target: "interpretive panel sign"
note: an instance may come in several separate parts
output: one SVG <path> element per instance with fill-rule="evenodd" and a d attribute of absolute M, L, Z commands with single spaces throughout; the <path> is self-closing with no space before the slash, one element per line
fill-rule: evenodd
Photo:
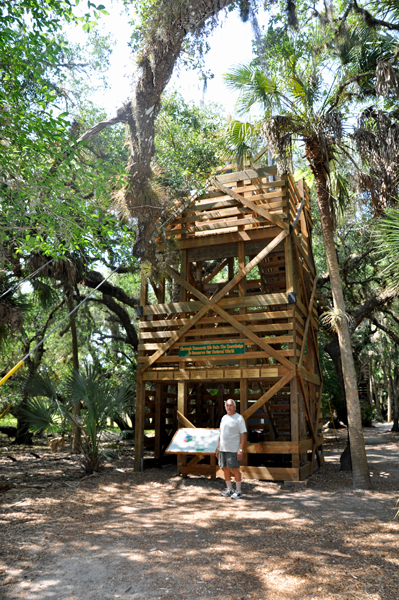
<path fill-rule="evenodd" d="M 179 357 L 197 357 L 202 356 L 225 355 L 245 354 L 245 342 L 224 343 L 220 342 L 221 343 L 200 344 L 187 344 L 179 346 Z"/>
<path fill-rule="evenodd" d="M 210 454 L 214 454 L 216 450 L 220 433 L 219 429 L 193 428 L 183 428 L 178 429 L 166 451 L 166 453 L 180 453 L 195 454 L 199 453 Z"/>

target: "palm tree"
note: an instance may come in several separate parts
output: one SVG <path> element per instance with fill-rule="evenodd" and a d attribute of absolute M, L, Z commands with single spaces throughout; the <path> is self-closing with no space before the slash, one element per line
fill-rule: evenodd
<path fill-rule="evenodd" d="M 269 73 L 253 65 L 239 66 L 224 77 L 229 87 L 241 92 L 240 108 L 245 111 L 257 102 L 263 105 L 265 116 L 262 127 L 264 137 L 275 152 L 280 173 L 288 170 L 293 139 L 300 140 L 304 145 L 306 158 L 314 177 L 322 231 L 333 299 L 334 308 L 332 317 L 339 341 L 348 413 L 348 422 L 352 460 L 353 486 L 359 489 L 369 489 L 371 484 L 365 449 L 357 384 L 348 320 L 346 313 L 343 291 L 334 239 L 335 222 L 333 197 L 331 192 L 330 177 L 334 161 L 341 150 L 346 151 L 343 145 L 343 116 L 340 109 L 344 108 L 347 75 L 344 71 L 340 77 L 336 76 L 328 89 L 323 80 L 323 73 L 328 67 L 323 54 L 315 55 L 314 48 L 302 42 L 299 46 L 286 39 L 279 47 L 278 58 Z"/>
<path fill-rule="evenodd" d="M 74 370 L 67 380 L 67 398 L 61 398 L 58 391 L 47 375 L 42 376 L 36 375 L 27 382 L 26 387 L 32 397 L 24 412 L 33 432 L 37 433 L 57 431 L 65 432 L 68 424 L 79 430 L 81 437 L 82 464 L 87 474 L 97 471 L 101 468 L 103 460 L 110 455 L 100 448 L 100 434 L 105 428 L 108 419 L 130 408 L 131 400 L 131 383 L 118 386 L 112 385 L 96 367 L 88 366 L 84 375 Z M 73 410 L 77 402 L 82 402 L 83 408 L 80 415 L 76 415 Z"/>

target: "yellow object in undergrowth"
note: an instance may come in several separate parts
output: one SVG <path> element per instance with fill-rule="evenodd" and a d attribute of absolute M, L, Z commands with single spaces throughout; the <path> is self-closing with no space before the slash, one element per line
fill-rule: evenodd
<path fill-rule="evenodd" d="M 24 362 L 22 359 L 18 364 L 13 367 L 0 381 L 0 388 L 8 379 L 8 378 L 12 376 L 24 363 Z M 8 410 L 8 409 L 9 408 L 5 409 Z"/>

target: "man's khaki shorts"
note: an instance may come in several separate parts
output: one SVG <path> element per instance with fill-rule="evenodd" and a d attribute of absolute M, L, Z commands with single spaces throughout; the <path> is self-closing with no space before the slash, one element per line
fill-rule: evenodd
<path fill-rule="evenodd" d="M 240 468 L 242 462 L 237 459 L 237 452 L 225 452 L 219 451 L 219 458 L 218 463 L 220 468 L 224 468 L 235 469 Z"/>

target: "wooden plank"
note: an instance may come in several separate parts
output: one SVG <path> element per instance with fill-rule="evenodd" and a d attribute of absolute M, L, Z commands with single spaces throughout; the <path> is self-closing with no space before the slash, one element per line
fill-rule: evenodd
<path fill-rule="evenodd" d="M 254 403 L 245 411 L 242 416 L 246 420 L 265 404 L 271 398 L 281 389 L 290 382 L 295 375 L 295 371 L 292 370 L 287 372 L 285 376 L 284 376 Z"/>
<path fill-rule="evenodd" d="M 206 241 L 207 246 L 220 246 L 227 245 L 231 243 L 236 243 L 241 240 L 247 243 L 259 240 L 263 240 L 266 238 L 273 238 L 282 230 L 278 227 L 264 227 L 266 228 L 254 229 L 243 231 L 219 234 L 216 236 L 210 236 Z M 179 248 L 191 250 L 190 249 L 203 247 L 204 243 L 203 237 L 191 238 L 187 240 L 179 240 Z M 159 250 L 163 250 L 164 248 L 163 244 L 159 244 Z"/>
<path fill-rule="evenodd" d="M 222 185 L 217 179 L 214 179 L 215 185 L 222 191 L 252 210 L 254 212 L 258 214 L 269 221 L 270 221 L 285 231 L 288 231 L 288 226 L 276 215 L 256 204 L 250 201 L 246 198 Z"/>
<path fill-rule="evenodd" d="M 309 381 L 317 385 L 321 385 L 321 380 L 319 376 L 308 371 L 303 367 L 299 368 L 299 372 L 301 376 L 304 380 Z"/>
<path fill-rule="evenodd" d="M 301 376 L 299 370 L 297 372 L 300 386 L 302 393 L 308 424 L 311 435 L 314 445 L 317 445 L 316 435 L 315 434 L 312 421 L 311 416 L 308 399 L 305 387 Z M 319 465 L 321 467 L 319 454 L 316 451 L 317 460 Z"/>
<path fill-rule="evenodd" d="M 243 225 L 247 226 L 249 225 L 264 224 L 264 217 L 258 217 L 248 216 L 247 218 L 241 219 L 235 218 L 227 219 L 223 219 L 201 223 L 198 225 L 194 225 L 184 230 L 189 235 L 207 232 L 212 232 L 217 233 L 217 230 L 230 229 Z M 171 238 L 181 235 L 182 231 L 181 229 L 176 229 L 168 232 L 168 237 Z M 284 218 L 283 213 L 280 218 Z"/>
<path fill-rule="evenodd" d="M 300 442 L 299 443 L 299 452 L 302 453 L 309 451 L 313 449 L 313 445 L 314 443 L 312 439 L 307 439 L 309 440 L 304 440 Z M 323 436 L 317 436 L 317 447 L 318 447 L 323 444 Z"/>
<path fill-rule="evenodd" d="M 263 349 L 265 352 L 269 353 L 270 351 L 265 345 L 286 343 L 290 344 L 294 342 L 294 335 L 271 336 L 266 338 L 260 338 L 254 334 L 257 341 L 250 339 L 246 339 L 234 337 L 219 337 L 215 332 L 215 337 L 207 336 L 193 342 L 201 345 L 219 343 L 233 343 L 242 342 L 247 346 L 251 346 L 256 345 Z M 144 350 L 146 351 L 157 350 L 163 346 L 163 342 L 155 343 L 149 343 L 138 344 L 138 351 Z M 171 346 L 171 351 L 177 350 L 182 343 L 180 340 Z M 280 350 L 274 350 L 272 347 L 273 355 L 276 359 L 281 354 L 275 354 L 280 352 Z M 227 360 L 231 360 L 234 355 L 227 355 L 222 352 L 220 354 L 224 355 Z M 212 360 L 213 356 L 218 356 L 218 354 L 207 355 L 207 360 Z M 301 340 L 297 340 L 297 346 L 301 345 Z M 242 360 L 246 356 L 241 356 Z M 262 343 L 258 343 L 260 339 Z"/>
<path fill-rule="evenodd" d="M 257 312 L 253 311 L 244 315 L 235 315 L 235 318 L 240 321 L 244 320 L 247 321 L 258 321 L 279 319 L 292 319 L 294 315 L 294 309 L 290 310 L 286 310 L 269 312 Z M 189 318 L 185 319 L 176 319 L 172 320 L 168 319 L 164 319 L 155 321 L 146 321 L 139 324 L 139 329 L 156 329 L 159 327 L 167 327 L 184 325 L 189 322 Z M 224 319 L 217 317 L 203 317 L 197 324 L 197 326 L 213 323 L 224 323 Z M 292 323 L 281 323 L 282 326 L 287 325 L 291 330 L 293 326 Z M 296 315 L 296 318 L 300 318 L 303 323 L 303 320 L 300 315 Z M 140 337 L 142 336 L 142 332 L 140 330 Z"/>
<path fill-rule="evenodd" d="M 298 367 L 301 368 L 303 360 L 305 347 L 305 341 L 308 333 L 311 317 L 315 296 L 317 284 L 317 277 L 314 277 L 314 281 L 311 296 L 309 303 L 308 310 L 308 315 L 306 320 L 303 338 L 304 340 L 302 347 L 298 364 Z"/>
<path fill-rule="evenodd" d="M 218 182 L 225 183 L 229 183 L 247 180 L 262 177 L 273 175 L 277 175 L 277 169 L 274 165 L 270 167 L 263 167 L 256 170 L 249 168 L 245 170 L 227 174 L 223 175 L 218 175 L 217 178 Z"/>
<path fill-rule="evenodd" d="M 257 201 L 261 201 L 264 208 L 281 208 L 287 206 L 286 196 L 286 192 L 283 188 L 284 182 L 275 182 L 280 185 L 278 190 L 271 192 L 266 192 L 268 184 L 261 183 L 260 188 L 254 185 L 243 187 L 243 193 L 248 194 L 249 197 Z M 192 207 L 195 217 L 211 211 L 237 209 L 239 205 L 237 201 L 230 196 L 218 191 L 214 193 L 207 199 L 196 202 Z M 175 221 L 181 223 L 190 220 L 190 217 L 184 217 Z M 253 195 L 253 191 L 258 191 L 260 195 Z"/>
<path fill-rule="evenodd" d="M 209 309 L 209 304 L 203 306 L 195 316 L 193 316 L 189 323 L 184 326 L 180 329 L 171 337 L 169 341 L 164 343 L 161 348 L 152 355 L 146 361 L 136 372 L 140 375 L 152 364 L 161 356 L 180 338 L 203 316 L 207 313 Z"/>
<path fill-rule="evenodd" d="M 213 270 L 211 274 L 206 277 L 203 281 L 203 283 L 204 285 L 211 281 L 221 270 L 227 266 L 228 262 L 229 261 L 225 260 L 217 267 Z"/>
<path fill-rule="evenodd" d="M 143 471 L 143 453 L 144 431 L 144 421 L 145 415 L 144 411 L 145 405 L 145 385 L 140 375 L 137 376 L 136 391 L 136 404 L 135 427 L 135 446 L 134 469 L 136 471 Z"/>
<path fill-rule="evenodd" d="M 294 442 L 299 443 L 299 410 L 298 399 L 297 378 L 293 377 L 290 383 L 290 420 L 291 440 Z M 299 453 L 295 453 L 292 457 L 292 464 L 294 468 L 299 468 L 300 464 L 300 457 Z"/>
<path fill-rule="evenodd" d="M 216 473 L 216 471 L 217 467 L 210 465 L 196 465 L 198 466 L 190 467 L 186 466 L 186 467 L 181 468 L 181 472 L 183 475 L 186 474 L 194 474 L 211 475 Z"/>
<path fill-rule="evenodd" d="M 226 321 L 230 322 L 239 332 L 245 334 L 245 336 L 255 342 L 258 346 L 262 348 L 271 356 L 287 367 L 291 366 L 291 363 L 282 355 L 263 340 L 250 331 L 246 326 L 244 326 L 234 319 L 234 317 L 226 312 L 216 303 L 242 279 L 255 266 L 272 250 L 273 241 L 268 246 L 253 259 L 248 264 L 245 268 L 241 271 L 210 300 L 205 295 L 183 279 L 173 268 L 167 266 L 166 271 L 177 281 L 195 296 L 205 303 L 209 308 L 214 310 L 220 315 L 225 317 Z M 274 241 L 274 247 L 287 236 L 287 232 L 283 231 Z M 171 347 L 170 341 L 164 344 L 169 344 L 167 349 Z"/>
<path fill-rule="evenodd" d="M 162 391 L 162 384 L 157 383 L 155 386 L 155 419 L 154 426 L 155 432 L 154 455 L 155 459 L 161 459 L 162 435 L 161 417 Z"/>
<path fill-rule="evenodd" d="M 298 444 L 293 442 L 267 441 L 268 442 L 251 443 L 247 442 L 244 447 L 244 452 L 257 454 L 255 453 L 270 454 L 290 454 L 294 452 L 298 453 L 300 450 Z"/>
<path fill-rule="evenodd" d="M 253 479 L 273 481 L 298 481 L 300 473 L 298 468 L 274 468 L 247 466 L 245 467 L 241 467 L 241 472 L 247 477 Z M 218 477 L 218 472 L 216 474 Z"/>
<path fill-rule="evenodd" d="M 244 371 L 247 367 L 241 368 L 226 368 L 218 369 L 214 367 L 211 369 L 208 368 L 200 369 L 190 368 L 182 370 L 168 369 L 170 370 L 150 370 L 146 372 L 155 376 L 149 380 L 177 381 L 178 380 L 187 381 L 191 379 L 200 379 L 204 381 L 218 379 L 233 379 L 250 378 L 249 373 L 245 376 Z M 258 378 L 264 380 L 272 380 L 285 375 L 288 371 L 283 367 L 277 367 L 272 366 L 268 367 L 255 367 L 259 372 Z M 260 397 L 259 394 L 249 394 L 249 400 L 256 400 Z M 194 371 L 195 377 L 190 374 Z M 168 394 L 163 393 L 163 397 Z M 169 403 L 170 407 L 173 405 Z M 174 397 L 176 395 L 170 395 Z"/>
<path fill-rule="evenodd" d="M 201 337 L 205 338 L 208 336 L 217 336 L 233 334 L 235 333 L 235 329 L 233 326 L 216 327 L 199 329 L 195 328 L 190 331 L 190 337 Z M 264 324 L 258 325 L 247 325 L 248 329 L 254 332 L 267 332 L 270 334 L 273 332 L 283 332 L 293 330 L 295 324 L 291 323 Z M 154 331 L 146 332 L 140 332 L 139 336 L 140 340 L 166 338 L 170 337 L 175 332 L 171 330 L 169 331 L 162 331 L 158 332 Z M 233 316 L 240 322 L 244 319 L 237 319 L 238 314 Z M 296 323 L 296 329 L 300 328 Z M 201 326 L 201 322 L 197 325 Z"/>
<path fill-rule="evenodd" d="M 245 189 L 254 190 L 259 189 L 259 185 L 263 189 L 276 189 L 287 186 L 284 180 L 279 179 L 271 182 L 264 177 L 260 184 L 250 184 L 244 185 Z M 211 198 L 215 198 L 220 196 L 221 192 L 216 188 L 214 186 L 210 186 L 208 192 L 204 193 L 199 199 L 195 201 L 195 206 L 200 203 L 204 202 Z M 236 187 L 234 183 L 222 182 L 226 187 Z"/>
<path fill-rule="evenodd" d="M 287 231 L 283 231 L 273 240 L 256 256 L 230 281 L 213 297 L 211 301 L 204 295 L 182 278 L 180 274 L 170 267 L 166 267 L 166 271 L 177 281 L 195 296 L 203 302 L 208 304 L 210 309 L 241 281 L 255 266 L 276 247 L 278 246 L 280 242 L 286 238 L 288 234 Z"/>
<path fill-rule="evenodd" d="M 170 355 L 166 356 L 162 356 L 157 359 L 157 364 L 169 363 L 192 362 L 194 358 L 190 357 L 180 357 L 176 355 Z M 268 357 L 269 353 L 263 350 L 262 351 L 246 352 L 245 355 L 246 359 L 264 359 Z M 281 357 L 299 357 L 299 350 L 288 349 L 290 350 L 278 350 Z M 227 359 L 225 355 L 216 355 L 212 357 L 212 362 L 230 362 L 236 362 L 232 359 Z M 209 356 L 205 356 L 203 357 L 195 357 L 195 362 L 209 362 Z M 141 364 L 146 361 L 148 357 L 140 357 L 136 360 Z M 238 358 L 240 355 L 236 355 Z M 279 370 L 280 366 L 278 366 Z"/>
<path fill-rule="evenodd" d="M 315 267 L 314 266 L 310 261 L 303 249 L 297 238 L 296 234 L 294 234 L 291 236 L 294 241 L 296 247 L 303 258 L 308 268 L 310 273 L 315 277 L 316 275 Z"/>
<path fill-rule="evenodd" d="M 241 306 L 246 307 L 256 307 L 276 305 L 288 305 L 287 293 L 272 293 L 270 294 L 254 294 L 241 299 L 239 298 L 224 298 L 218 303 L 222 307 L 228 308 L 235 307 L 240 308 Z M 187 312 L 197 312 L 202 306 L 202 302 L 194 301 L 187 302 L 171 303 L 160 305 L 144 306 L 144 315 L 159 314 L 169 314 Z M 304 315 L 306 318 L 307 314 L 303 306 Z M 301 306 L 297 302 L 298 309 Z"/>

